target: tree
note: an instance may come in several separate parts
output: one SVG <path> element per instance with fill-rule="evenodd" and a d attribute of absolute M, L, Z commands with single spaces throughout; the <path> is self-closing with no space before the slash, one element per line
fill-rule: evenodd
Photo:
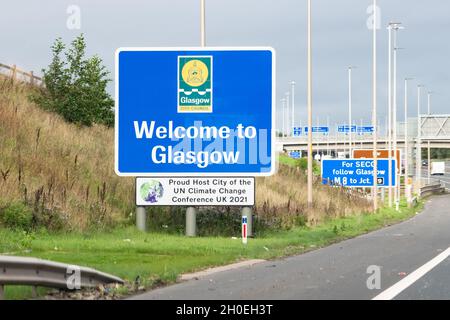
<path fill-rule="evenodd" d="M 61 114 L 66 121 L 83 125 L 89 126 L 95 123 L 103 124 L 109 126 L 113 126 L 114 122 L 113 100 L 106 90 L 108 84 L 111 80 L 108 77 L 109 73 L 103 65 L 101 60 L 97 55 L 90 58 L 85 58 L 86 44 L 83 34 L 80 36 L 73 40 L 69 49 L 65 52 L 66 47 L 60 38 L 56 39 L 51 48 L 53 57 L 48 69 L 43 70 L 43 81 L 46 87 L 41 89 L 37 95 L 33 95 L 32 99 L 43 108 Z M 64 53 L 65 60 L 61 59 Z"/>

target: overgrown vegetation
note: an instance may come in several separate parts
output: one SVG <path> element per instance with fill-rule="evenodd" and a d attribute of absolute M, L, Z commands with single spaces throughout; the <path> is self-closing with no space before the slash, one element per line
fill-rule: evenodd
<path fill-rule="evenodd" d="M 12 84 L 10 77 L 0 76 L 0 224 L 22 226 L 24 230 L 29 229 L 29 223 L 18 222 L 14 224 L 10 219 L 4 220 L 5 212 L 24 206 L 32 211 L 31 229 L 44 228 L 51 230 L 84 230 L 89 229 L 100 230 L 120 225 L 129 221 L 130 214 L 134 211 L 133 200 L 134 180 L 130 178 L 120 178 L 115 175 L 113 166 L 114 150 L 114 130 L 103 125 L 93 124 L 90 128 L 68 123 L 58 114 L 40 109 L 27 98 L 39 89 L 20 83 Z"/>
<path fill-rule="evenodd" d="M 114 114 L 113 110 L 114 102 L 106 90 L 107 85 L 110 81 L 108 78 L 109 73 L 102 64 L 102 60 L 98 56 L 94 56 L 90 58 L 85 58 L 86 42 L 82 34 L 71 43 L 71 47 L 66 50 L 66 46 L 59 37 L 51 47 L 53 56 L 52 61 L 48 68 L 43 70 L 43 81 L 45 86 L 32 95 L 32 100 L 46 110 L 52 111 L 62 115 L 66 121 L 82 125 L 90 126 L 94 123 L 103 124 L 111 127 L 114 123 Z"/>
<path fill-rule="evenodd" d="M 13 84 L 9 78 L 0 76 L 0 189 L 0 224 L 25 230 L 45 228 L 51 231 L 72 231 L 103 230 L 134 222 L 134 179 L 117 177 L 114 171 L 114 133 L 112 128 L 97 124 L 87 127 L 69 123 L 61 116 L 38 107 L 26 97 L 36 94 L 36 88 L 23 84 Z M 370 211 L 370 205 L 361 194 L 351 194 L 346 190 L 322 186 L 318 178 L 314 185 L 315 201 L 313 211 L 306 210 L 306 181 L 304 160 L 291 162 L 286 156 L 280 156 L 279 172 L 275 176 L 257 179 L 257 184 L 254 229 L 258 236 L 271 230 L 288 229 L 300 226 L 317 224 L 329 218 L 344 217 Z M 226 236 L 233 234 L 240 224 L 240 213 L 238 208 L 200 208 L 198 216 L 198 230 L 201 236 L 219 235 Z M 148 208 L 150 230 L 159 232 L 184 233 L 185 207 Z M 21 206 L 31 211 L 31 222 L 6 220 L 2 218 L 7 211 Z M 315 166 L 316 174 L 320 167 Z"/>

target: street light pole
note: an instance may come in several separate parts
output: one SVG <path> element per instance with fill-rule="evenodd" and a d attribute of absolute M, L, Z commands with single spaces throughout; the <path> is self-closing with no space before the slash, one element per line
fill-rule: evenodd
<path fill-rule="evenodd" d="M 353 67 L 349 66 L 351 67 L 348 67 L 348 114 L 349 134 L 349 158 L 353 157 L 352 156 L 352 106 L 352 71 Z"/>
<path fill-rule="evenodd" d="M 422 172 L 421 168 L 422 164 L 421 155 L 422 148 L 421 147 L 421 133 L 422 127 L 421 129 L 422 124 L 421 117 L 420 111 L 421 113 L 421 90 L 423 87 L 423 85 L 418 85 L 417 88 L 417 131 L 418 129 L 417 136 L 416 158 L 416 181 L 418 190 L 420 190 L 421 186 L 421 178 Z"/>
<path fill-rule="evenodd" d="M 388 48 L 388 138 L 388 181 L 388 206 L 392 208 L 392 165 L 391 161 L 392 153 L 392 23 L 390 23 L 388 27 L 388 42 L 389 40 Z"/>
<path fill-rule="evenodd" d="M 377 78 L 377 2 L 378 1 L 374 0 L 373 5 L 374 14 L 373 15 L 373 49 L 372 56 L 373 54 L 372 91 L 372 124 L 374 128 L 373 141 L 373 156 L 374 160 L 373 181 L 373 188 L 372 192 L 373 202 L 373 209 L 375 213 L 378 209 L 378 195 L 377 190 L 378 180 L 377 182 L 378 174 L 378 170 L 377 137 Z"/>
<path fill-rule="evenodd" d="M 283 98 L 282 100 L 281 98 L 282 108 L 282 130 L 281 135 L 282 133 L 282 138 L 284 138 L 286 130 L 285 125 L 286 116 L 285 115 L 285 104 L 286 100 Z"/>
<path fill-rule="evenodd" d="M 428 180 L 428 184 L 432 183 L 431 182 L 431 151 L 430 140 L 428 139 L 427 147 L 428 153 L 428 175 L 427 173 Z M 431 98 L 432 92 L 430 91 L 429 90 L 427 100 L 428 104 L 427 106 L 428 108 L 428 116 L 432 115 L 431 114 Z"/>
<path fill-rule="evenodd" d="M 286 116 L 287 116 L 286 120 L 286 124 L 287 130 L 286 135 L 287 137 L 292 136 L 293 136 L 293 128 L 289 128 L 291 127 L 289 119 L 290 118 L 289 114 L 290 108 L 290 93 L 288 92 L 285 93 L 286 105 Z"/>
<path fill-rule="evenodd" d="M 192 237 L 196 236 L 196 215 L 197 211 L 195 207 L 188 207 L 186 210 L 186 217 L 185 232 L 186 236 Z M 206 47 L 206 23 L 205 4 L 205 0 L 200 0 L 200 41 L 201 47 Z"/>
<path fill-rule="evenodd" d="M 295 83 L 296 85 L 295 81 L 292 81 L 291 84 L 291 95 L 292 113 L 292 131 L 295 125 Z"/>
<path fill-rule="evenodd" d="M 201 40 L 201 47 L 205 47 L 206 45 L 206 24 L 205 5 L 205 0 L 201 0 L 200 13 L 200 24 L 201 34 L 200 32 Z"/>
<path fill-rule="evenodd" d="M 307 200 L 308 208 L 312 210 L 313 204 L 313 169 L 312 171 L 313 163 L 313 158 L 312 151 L 313 153 L 312 142 L 312 19 L 311 0 L 307 0 L 307 18 L 308 22 L 307 49 L 307 88 L 308 122 L 308 156 L 307 163 L 308 161 L 307 193 Z"/>
<path fill-rule="evenodd" d="M 404 115 L 405 123 L 404 127 L 405 135 L 405 167 L 405 193 L 407 193 L 409 183 L 409 156 L 410 158 L 409 149 L 408 128 L 408 81 L 413 79 L 411 78 L 405 78 L 404 83 L 405 83 L 404 94 Z"/>
<path fill-rule="evenodd" d="M 393 139 L 394 159 L 398 158 L 397 157 L 397 138 L 398 140 L 397 131 L 397 53 L 400 48 L 397 47 L 397 31 L 401 28 L 398 23 L 394 27 L 394 61 L 393 84 Z M 394 168 L 395 176 L 396 176 L 395 199 L 396 210 L 399 211 L 400 195 L 400 184 L 399 177 L 400 179 L 399 173 L 400 175 L 399 169 L 402 165 L 398 162 L 396 168 Z M 398 161 L 402 161 L 399 158 Z"/>

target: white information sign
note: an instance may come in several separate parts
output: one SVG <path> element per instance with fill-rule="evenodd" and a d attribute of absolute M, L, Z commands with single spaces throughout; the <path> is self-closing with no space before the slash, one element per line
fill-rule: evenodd
<path fill-rule="evenodd" d="M 253 206 L 255 202 L 255 177 L 175 177 L 171 178 L 167 177 L 136 178 L 136 205 L 139 206 Z"/>

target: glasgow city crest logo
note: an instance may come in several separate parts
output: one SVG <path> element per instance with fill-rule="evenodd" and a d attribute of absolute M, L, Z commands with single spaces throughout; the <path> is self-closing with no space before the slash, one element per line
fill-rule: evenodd
<path fill-rule="evenodd" d="M 212 113 L 212 96 L 213 98 L 212 83 L 213 74 L 212 65 L 212 56 L 178 56 L 178 113 Z"/>

